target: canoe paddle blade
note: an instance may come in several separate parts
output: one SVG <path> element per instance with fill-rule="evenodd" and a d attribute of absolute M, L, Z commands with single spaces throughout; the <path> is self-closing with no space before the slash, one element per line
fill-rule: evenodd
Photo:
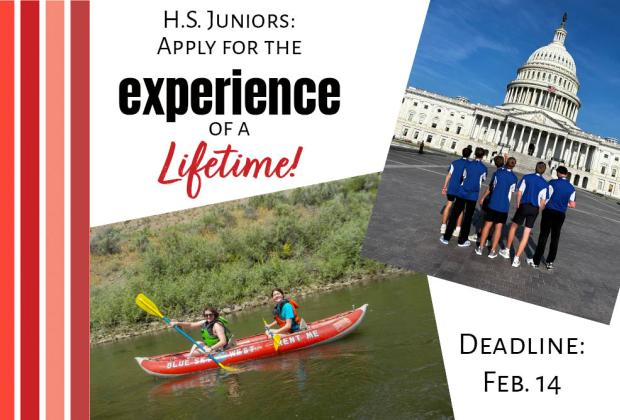
<path fill-rule="evenodd" d="M 279 334 L 275 334 L 277 335 L 273 335 L 274 349 L 277 351 L 280 345 L 281 337 Z"/>
<path fill-rule="evenodd" d="M 280 334 L 274 335 L 269 329 L 267 321 L 263 318 L 264 326 L 265 326 L 265 330 L 272 339 L 274 346 L 274 348 L 277 352 L 280 344 L 281 338 Z"/>
<path fill-rule="evenodd" d="M 161 312 L 155 304 L 147 297 L 141 293 L 135 297 L 135 303 L 142 309 L 149 314 L 161 318 L 165 318 Z"/>

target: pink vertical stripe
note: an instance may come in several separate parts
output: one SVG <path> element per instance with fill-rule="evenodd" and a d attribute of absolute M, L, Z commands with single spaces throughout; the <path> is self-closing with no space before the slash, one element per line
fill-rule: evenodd
<path fill-rule="evenodd" d="M 0 321 L 0 334 L 2 341 L 0 348 L 0 419 L 13 419 L 14 415 L 14 309 L 14 180 L 14 24 L 14 1 L 0 1 Z"/>
<path fill-rule="evenodd" d="M 60 420 L 64 418 L 64 1 L 48 0 L 46 4 L 46 249 L 46 406 L 46 416 L 48 420 Z"/>
<path fill-rule="evenodd" d="M 86 1 L 71 1 L 71 8 L 71 356 L 71 414 L 74 419 L 89 419 L 89 274 L 89 133 L 90 128 L 89 87 L 89 59 L 90 3 Z"/>

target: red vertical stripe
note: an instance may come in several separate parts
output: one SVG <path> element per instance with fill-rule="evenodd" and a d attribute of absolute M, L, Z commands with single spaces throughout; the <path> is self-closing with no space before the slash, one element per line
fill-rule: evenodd
<path fill-rule="evenodd" d="M 14 270 L 14 113 L 14 1 L 0 1 L 0 321 L 0 334 L 2 341 L 0 348 L 0 419 L 13 419 L 14 415 Z"/>
<path fill-rule="evenodd" d="M 87 419 L 89 415 L 89 206 L 89 49 L 89 31 L 90 5 L 88 1 L 71 1 L 71 8 L 71 353 L 72 357 L 71 368 L 71 417 L 77 419 Z"/>
<path fill-rule="evenodd" d="M 21 1 L 21 117 L 20 126 L 21 130 L 20 171 L 21 216 L 20 235 L 21 245 L 20 249 L 21 255 L 20 266 L 21 274 L 21 416 L 25 419 L 34 419 L 39 417 L 39 344 L 38 336 L 39 314 L 39 1 Z"/>

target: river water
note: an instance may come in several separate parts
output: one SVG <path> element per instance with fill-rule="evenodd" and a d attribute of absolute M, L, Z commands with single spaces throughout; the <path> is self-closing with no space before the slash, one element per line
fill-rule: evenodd
<path fill-rule="evenodd" d="M 172 330 L 91 348 L 91 417 L 98 419 L 257 419 L 268 418 L 337 419 L 346 418 L 373 419 L 449 418 L 453 416 L 427 281 L 424 276 L 398 275 L 391 278 L 369 281 L 344 289 L 299 299 L 301 315 L 308 321 L 323 318 L 365 303 L 369 304 L 367 315 L 357 331 L 339 341 L 314 348 L 236 366 L 245 368 L 241 373 L 229 374 L 220 370 L 173 379 L 157 379 L 144 373 L 134 360 L 134 356 L 147 356 L 179 351 L 192 346 Z M 271 307 L 264 307 L 229 317 L 229 323 L 236 337 L 243 337 L 262 331 L 262 317 L 269 319 Z"/>

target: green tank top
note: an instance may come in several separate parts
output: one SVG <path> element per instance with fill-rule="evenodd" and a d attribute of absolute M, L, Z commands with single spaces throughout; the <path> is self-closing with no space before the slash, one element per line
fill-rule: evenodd
<path fill-rule="evenodd" d="M 227 320 L 220 316 L 215 320 L 209 323 L 206 322 L 201 330 L 201 335 L 205 344 L 209 347 L 213 346 L 219 342 L 219 338 L 213 333 L 213 328 L 217 322 L 224 327 L 226 338 L 226 347 L 230 342 L 232 335 L 230 331 L 227 326 L 228 322 Z"/>

